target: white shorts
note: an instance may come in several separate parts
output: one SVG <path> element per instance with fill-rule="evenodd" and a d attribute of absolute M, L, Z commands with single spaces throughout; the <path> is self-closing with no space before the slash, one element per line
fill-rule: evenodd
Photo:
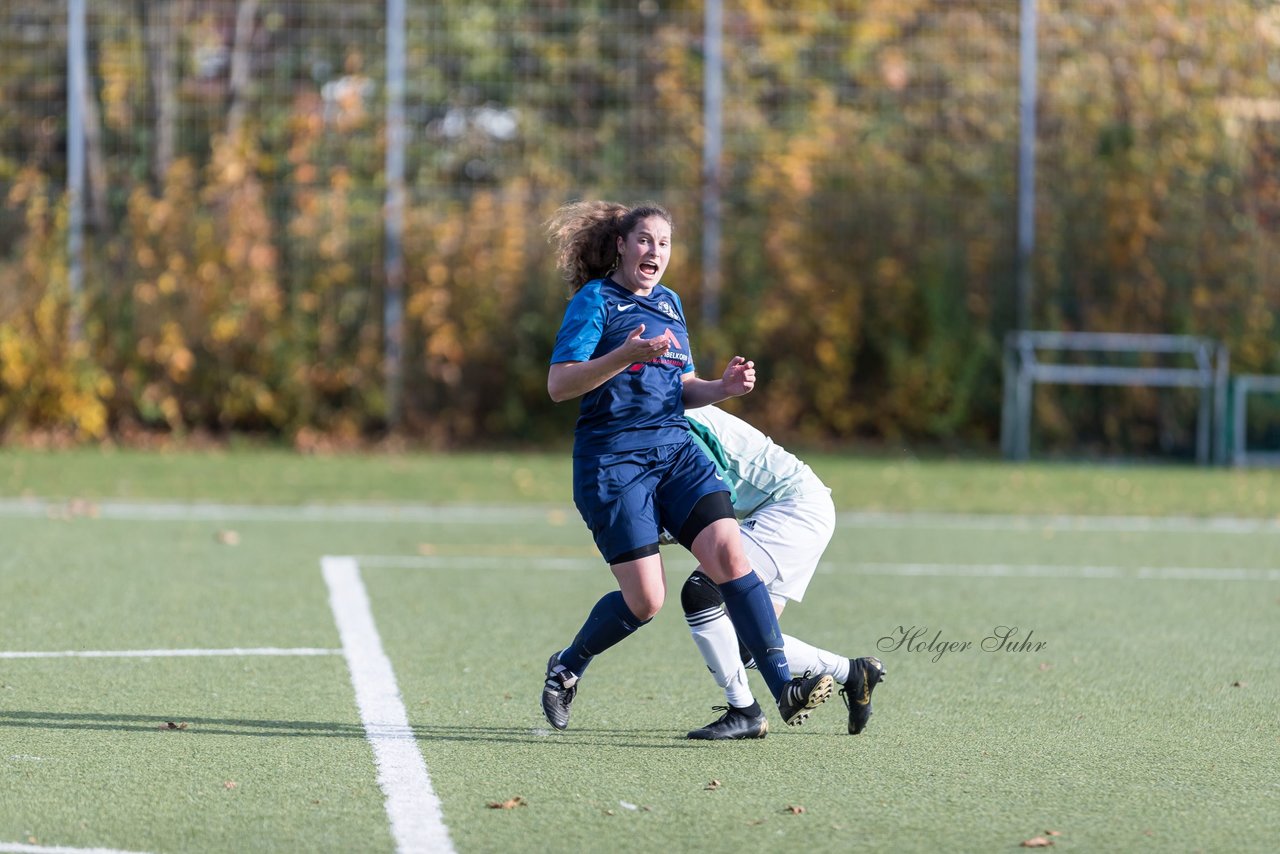
<path fill-rule="evenodd" d="M 742 539 L 750 565 L 764 581 L 775 604 L 784 605 L 787 600 L 800 602 L 836 529 L 834 502 L 828 492 L 811 492 L 797 498 L 778 501 L 758 510 L 741 523 Z"/>

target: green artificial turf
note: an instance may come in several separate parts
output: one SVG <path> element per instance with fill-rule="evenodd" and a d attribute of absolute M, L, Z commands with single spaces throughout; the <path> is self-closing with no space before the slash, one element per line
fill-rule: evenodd
<path fill-rule="evenodd" d="M 0 449 L 0 496 L 73 500 L 130 499 L 205 500 L 244 504 L 362 502 L 418 503 L 571 504 L 569 453 L 343 454 L 308 456 L 272 449 L 147 452 L 127 449 L 80 448 L 66 451 Z M 1050 513 L 1216 515 L 1280 518 L 1280 469 L 1224 469 L 1184 465 L 1100 466 L 1041 463 L 1014 465 L 996 461 L 873 459 L 817 452 L 803 456 L 831 488 L 838 506 L 846 509 L 978 513 Z"/>
<path fill-rule="evenodd" d="M 806 598 L 783 613 L 783 631 L 845 655 L 879 654 L 889 671 L 865 734 L 846 735 L 844 707 L 835 696 L 801 728 L 774 727 L 763 742 L 689 743 L 684 732 L 711 720 L 723 698 L 697 656 L 678 607 L 678 588 L 692 560 L 668 548 L 669 605 L 633 639 L 600 657 L 582 681 L 569 732 L 551 733 L 537 706 L 546 656 L 569 641 L 596 597 L 614 586 L 567 498 L 567 462 L 559 456 L 304 457 L 258 451 L 153 456 L 124 452 L 0 453 L 0 652 L 306 648 L 316 655 L 262 656 L 0 658 L 0 850 L 7 844 L 141 851 L 392 851 L 395 845 L 320 567 L 322 555 L 353 555 L 455 851 L 592 851 L 1012 851 L 1040 836 L 1060 850 L 1271 851 L 1280 799 L 1274 768 L 1280 748 L 1280 585 L 1274 473 L 1181 468 L 1103 468 L 813 458 L 845 515 Z M 197 513 L 176 520 L 159 511 L 174 503 L 386 505 L 386 518 Z M 453 501 L 473 507 L 461 515 L 399 514 L 395 505 L 433 506 Z M 1026 648 L 981 648 L 1004 625 Z M 130 516 L 95 512 L 95 504 L 124 499 L 140 508 Z"/>

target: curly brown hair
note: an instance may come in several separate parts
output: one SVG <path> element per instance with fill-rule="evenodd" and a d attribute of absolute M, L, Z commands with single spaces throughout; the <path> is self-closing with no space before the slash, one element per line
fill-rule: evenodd
<path fill-rule="evenodd" d="M 575 293 L 588 281 L 606 276 L 615 268 L 617 261 L 617 238 L 627 236 L 641 220 L 658 215 L 674 228 L 670 214 L 659 205 L 647 202 L 631 207 L 619 203 L 604 201 L 576 201 L 560 207 L 546 225 L 548 237 L 556 247 L 557 268 Z"/>

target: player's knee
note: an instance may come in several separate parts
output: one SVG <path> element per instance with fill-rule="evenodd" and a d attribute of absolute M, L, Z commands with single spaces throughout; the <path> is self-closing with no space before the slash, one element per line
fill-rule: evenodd
<path fill-rule="evenodd" d="M 715 583 L 724 584 L 751 573 L 751 567 L 742 544 L 737 523 L 724 522 L 704 529 L 703 537 L 698 543 L 694 553 L 701 563 L 702 571 Z"/>
<path fill-rule="evenodd" d="M 642 625 L 647 623 L 653 619 L 661 609 L 662 603 L 661 601 L 656 602 L 651 601 L 643 603 L 641 607 L 633 608 L 633 611 Z"/>
<path fill-rule="evenodd" d="M 723 596 L 718 587 L 708 576 L 701 572 L 694 571 L 685 582 L 681 590 L 681 604 L 685 615 L 697 613 L 722 605 L 724 601 Z"/>
<path fill-rule="evenodd" d="M 664 598 L 662 592 L 645 590 L 623 595 L 627 606 L 627 607 L 641 625 L 646 623 L 655 617 L 664 603 Z"/>

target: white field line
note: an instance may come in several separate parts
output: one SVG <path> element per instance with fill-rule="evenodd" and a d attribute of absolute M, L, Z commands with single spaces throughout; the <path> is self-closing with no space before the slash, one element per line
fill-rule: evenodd
<path fill-rule="evenodd" d="M 494 555 L 415 556 L 411 555 L 363 555 L 356 558 L 361 566 L 385 568 L 460 569 L 491 570 L 495 568 L 528 569 L 575 572 L 594 569 L 608 571 L 608 565 L 599 556 L 567 557 L 540 557 L 536 556 L 522 557 L 511 555 L 498 556 Z"/>
<path fill-rule="evenodd" d="M 342 642 L 366 736 L 373 748 L 378 782 L 384 794 L 392 834 L 399 852 L 450 852 L 454 850 L 444 823 L 440 801 L 433 789 L 424 760 L 409 722 L 392 666 L 382 646 L 356 559 L 350 557 L 326 556 L 321 559 L 322 572 L 330 593 L 330 603 Z"/>
<path fill-rule="evenodd" d="M 822 563 L 819 572 L 847 572 L 866 575 L 950 577 L 1060 578 L 1101 579 L 1232 581 L 1280 582 L 1280 570 L 1225 567 L 1099 566 L 1082 565 L 899 563 Z"/>
<path fill-rule="evenodd" d="M 1191 567 L 1017 564 L 967 564 L 900 562 L 833 562 L 823 561 L 817 571 L 826 573 L 895 576 L 1045 578 L 1235 581 L 1280 582 L 1280 570 L 1231 567 Z M 599 558 L 540 558 L 514 559 L 510 557 L 458 556 L 371 555 L 358 557 L 360 564 L 372 567 L 436 570 L 485 570 L 598 571 L 605 567 Z"/>
<path fill-rule="evenodd" d="M 15 852 L 15 854 L 141 854 L 137 852 L 131 852 L 114 849 L 98 848 L 79 848 L 60 846 L 46 846 L 30 844 L 0 842 L 0 852 Z"/>
<path fill-rule="evenodd" d="M 939 530 L 954 530 L 1041 531 L 1048 529 L 1067 531 L 1108 532 L 1212 533 L 1237 535 L 1280 534 L 1280 519 L 1238 517 L 1046 515 L 903 513 L 845 512 L 837 514 L 838 525 L 867 529 L 919 528 Z"/>
<path fill-rule="evenodd" d="M 575 509 L 556 506 L 492 506 L 336 503 L 332 504 L 278 505 L 226 504 L 214 502 L 160 502 L 103 500 L 56 501 L 44 499 L 0 498 L 0 518 L 85 518 L 120 521 L 173 522 L 275 522 L 330 523 L 492 524 L 496 521 L 555 522 L 579 518 Z"/>
<path fill-rule="evenodd" d="M 212 502 L 97 501 L 80 499 L 71 501 L 27 498 L 0 498 L 0 518 L 71 518 L 84 517 L 108 520 L 163 522 L 275 522 L 328 523 L 487 524 L 518 522 L 556 524 L 576 523 L 578 515 L 573 506 L 547 505 L 498 506 L 347 503 L 292 505 L 227 504 Z M 1128 516 L 842 512 L 837 517 L 839 525 L 860 529 L 1013 530 L 1038 531 L 1050 528 L 1057 530 L 1101 532 L 1145 532 L 1246 535 L 1280 535 L 1280 518 L 1170 516 L 1166 517 Z"/>
<path fill-rule="evenodd" d="M 264 648 L 186 649 L 107 650 L 31 651 L 0 651 L 0 659 L 49 658 L 130 658 L 248 656 L 327 656 L 343 654 L 341 649 L 304 648 Z"/>

